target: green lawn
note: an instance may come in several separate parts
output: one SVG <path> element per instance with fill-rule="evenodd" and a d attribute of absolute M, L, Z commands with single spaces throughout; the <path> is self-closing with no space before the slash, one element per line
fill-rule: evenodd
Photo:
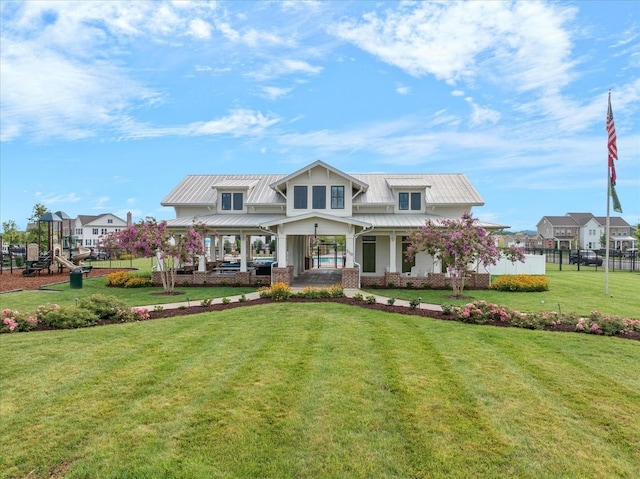
<path fill-rule="evenodd" d="M 415 477 L 434 478 L 516 478 L 637 477 L 640 447 L 640 343 L 616 338 L 469 325 L 373 311 L 339 304 L 276 303 L 184 317 L 76 330 L 0 335 L 0 476 L 39 478 L 271 477 L 276 478 Z"/>
<path fill-rule="evenodd" d="M 640 273 L 624 271 L 609 272 L 609 281 L 608 294 L 604 294 L 605 286 L 604 270 L 586 267 L 582 267 L 581 271 L 560 271 L 548 264 L 546 275 L 549 281 L 549 291 L 536 293 L 504 292 L 489 290 L 475 290 L 465 289 L 463 293 L 464 299 L 451 299 L 451 290 L 370 289 L 365 291 L 401 299 L 411 300 L 420 297 L 424 303 L 461 305 L 476 300 L 483 300 L 523 311 L 541 311 L 552 310 L 588 316 L 590 312 L 595 310 L 608 314 L 640 319 Z"/>

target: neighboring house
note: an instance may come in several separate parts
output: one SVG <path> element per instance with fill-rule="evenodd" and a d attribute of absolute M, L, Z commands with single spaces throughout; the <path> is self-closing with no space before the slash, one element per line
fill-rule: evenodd
<path fill-rule="evenodd" d="M 71 221 L 72 236 L 74 243 L 79 243 L 83 246 L 89 248 L 97 247 L 103 237 L 110 233 L 116 232 L 127 227 L 128 221 L 131 222 L 130 213 L 126 221 L 110 213 L 98 215 L 80 215 Z M 66 235 L 68 235 L 68 229 Z"/>
<path fill-rule="evenodd" d="M 290 285 L 294 278 L 310 267 L 311 246 L 317 236 L 344 236 L 345 249 L 342 264 L 342 283 L 347 287 L 358 287 L 361 278 L 388 282 L 403 273 L 424 276 L 431 272 L 440 272 L 440 266 L 429 255 L 421 254 L 409 263 L 403 253 L 408 246 L 407 233 L 423 226 L 428 218 L 437 222 L 447 218 L 459 218 L 473 207 L 484 205 L 483 199 L 463 174 L 347 174 L 321 161 L 316 161 L 288 175 L 266 174 L 222 175 L 188 175 L 162 200 L 162 205 L 175 208 L 176 218 L 168 221 L 169 228 L 179 231 L 195 224 L 203 225 L 216 250 L 211 255 L 212 259 L 223 257 L 221 240 L 225 235 L 240 238 L 240 272 L 246 273 L 252 237 L 271 236 L 277 240 L 273 281 L 283 281 Z M 506 226 L 482 223 L 486 228 L 500 229 Z"/>
<path fill-rule="evenodd" d="M 598 249 L 606 247 L 601 242 L 602 237 L 605 233 L 606 227 L 606 217 L 597 217 L 590 213 L 568 213 L 564 216 L 544 216 L 537 224 L 538 235 L 546 240 L 546 247 L 560 249 L 569 249 L 573 248 L 586 249 Z M 623 251 L 635 245 L 636 239 L 632 235 L 632 228 L 622 217 L 610 217 L 610 248 Z"/>

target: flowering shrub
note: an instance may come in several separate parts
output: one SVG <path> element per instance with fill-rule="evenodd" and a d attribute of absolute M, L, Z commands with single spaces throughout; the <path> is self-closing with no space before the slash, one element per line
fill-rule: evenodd
<path fill-rule="evenodd" d="M 624 318 L 617 316 L 607 316 L 598 311 L 591 311 L 589 318 L 579 318 L 575 325 L 575 330 L 577 331 L 610 336 L 618 334 L 627 334 L 633 331 L 640 332 L 640 320 L 636 320 L 628 318 Z"/>
<path fill-rule="evenodd" d="M 303 287 L 301 291 L 293 296 L 298 297 L 311 299 L 322 298 L 337 298 L 344 297 L 344 290 L 341 284 L 335 284 L 328 287 L 318 288 L 311 286 Z"/>
<path fill-rule="evenodd" d="M 537 275 L 517 274 L 519 275 L 505 275 L 501 276 L 491 283 L 491 289 L 502 291 L 535 292 L 548 291 L 548 280 L 545 276 Z"/>
<path fill-rule="evenodd" d="M 560 324 L 561 319 L 558 313 L 554 311 L 539 313 L 524 313 L 517 310 L 512 310 L 506 307 L 483 301 L 476 301 L 461 307 L 456 307 L 450 308 L 454 318 L 464 322 L 476 324 L 483 324 L 497 322 L 507 324 L 518 327 L 532 329 L 540 329 L 555 324 Z"/>
<path fill-rule="evenodd" d="M 22 313 L 17 310 L 3 309 L 2 312 L 0 322 L 0 333 L 5 333 L 27 331 L 34 329 L 38 324 L 37 316 Z"/>
<path fill-rule="evenodd" d="M 142 276 L 138 276 L 131 272 L 127 271 L 119 271 L 107 275 L 107 286 L 112 287 L 137 288 L 140 287 L 149 287 L 153 286 L 152 280 L 148 277 Z"/>
<path fill-rule="evenodd" d="M 127 271 L 118 271 L 107 275 L 106 280 L 107 278 L 107 286 L 112 287 L 124 287 L 128 280 L 132 278 L 133 274 Z"/>
<path fill-rule="evenodd" d="M 129 278 L 124 285 L 125 288 L 133 288 L 150 287 L 154 286 L 152 281 L 150 278 L 139 276 L 134 276 Z"/>
<path fill-rule="evenodd" d="M 150 318 L 150 314 L 146 308 L 114 308 L 113 320 L 124 323 L 127 322 L 134 322 L 139 321 L 146 320 Z"/>
<path fill-rule="evenodd" d="M 268 287 L 259 289 L 259 294 L 261 298 L 270 298 L 276 301 L 286 301 L 291 297 L 292 293 L 290 286 L 283 282 L 277 282 Z"/>

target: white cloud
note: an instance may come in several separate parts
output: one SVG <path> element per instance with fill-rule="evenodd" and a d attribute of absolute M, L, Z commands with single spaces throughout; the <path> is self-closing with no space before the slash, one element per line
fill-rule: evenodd
<path fill-rule="evenodd" d="M 287 88 L 276 87 L 270 86 L 261 88 L 267 98 L 271 100 L 276 100 L 280 98 L 284 97 L 293 89 Z"/>
<path fill-rule="evenodd" d="M 503 74 L 508 74 L 507 81 L 514 83 L 517 90 L 528 90 L 536 88 L 556 88 L 569 82 L 571 64 L 568 60 L 571 49 L 569 34 L 562 26 L 572 17 L 575 10 L 536 2 L 473 2 L 419 2 L 402 4 L 395 10 L 387 9 L 382 17 L 375 13 L 366 13 L 360 21 L 344 21 L 332 30 L 338 36 L 357 45 L 383 61 L 395 66 L 416 77 L 431 75 L 452 85 L 472 80 L 482 72 L 497 70 L 496 82 L 504 81 Z"/>
<path fill-rule="evenodd" d="M 251 73 L 250 76 L 259 81 L 264 81 L 283 76 L 296 74 L 315 75 L 319 73 L 324 69 L 320 66 L 315 66 L 303 60 L 287 59 L 281 59 L 268 64 L 259 71 Z"/>
<path fill-rule="evenodd" d="M 187 34 L 196 38 L 201 39 L 207 39 L 211 37 L 211 25 L 203 20 L 201 19 L 195 19 L 191 20 Z"/>
<path fill-rule="evenodd" d="M 452 96 L 464 96 L 464 91 L 460 90 L 453 90 L 451 93 Z"/>
<path fill-rule="evenodd" d="M 180 126 L 168 127 L 157 127 L 139 124 L 131 121 L 127 126 L 127 138 L 149 138 L 165 136 L 213 136 L 217 135 L 250 136 L 259 135 L 281 120 L 275 115 L 266 115 L 258 111 L 243 109 L 232 110 L 228 116 L 204 122 L 195 122 Z"/>
<path fill-rule="evenodd" d="M 401 95 L 407 95 L 411 92 L 411 88 L 406 86 L 404 86 L 400 85 L 396 87 L 396 92 Z"/>

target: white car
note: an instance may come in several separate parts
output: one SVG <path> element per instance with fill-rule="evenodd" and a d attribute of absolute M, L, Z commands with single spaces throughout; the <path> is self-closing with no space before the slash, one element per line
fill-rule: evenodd
<path fill-rule="evenodd" d="M 638 248 L 634 248 L 636 247 L 632 248 L 628 248 L 625 252 L 625 256 L 628 257 L 637 257 L 638 255 Z"/>

